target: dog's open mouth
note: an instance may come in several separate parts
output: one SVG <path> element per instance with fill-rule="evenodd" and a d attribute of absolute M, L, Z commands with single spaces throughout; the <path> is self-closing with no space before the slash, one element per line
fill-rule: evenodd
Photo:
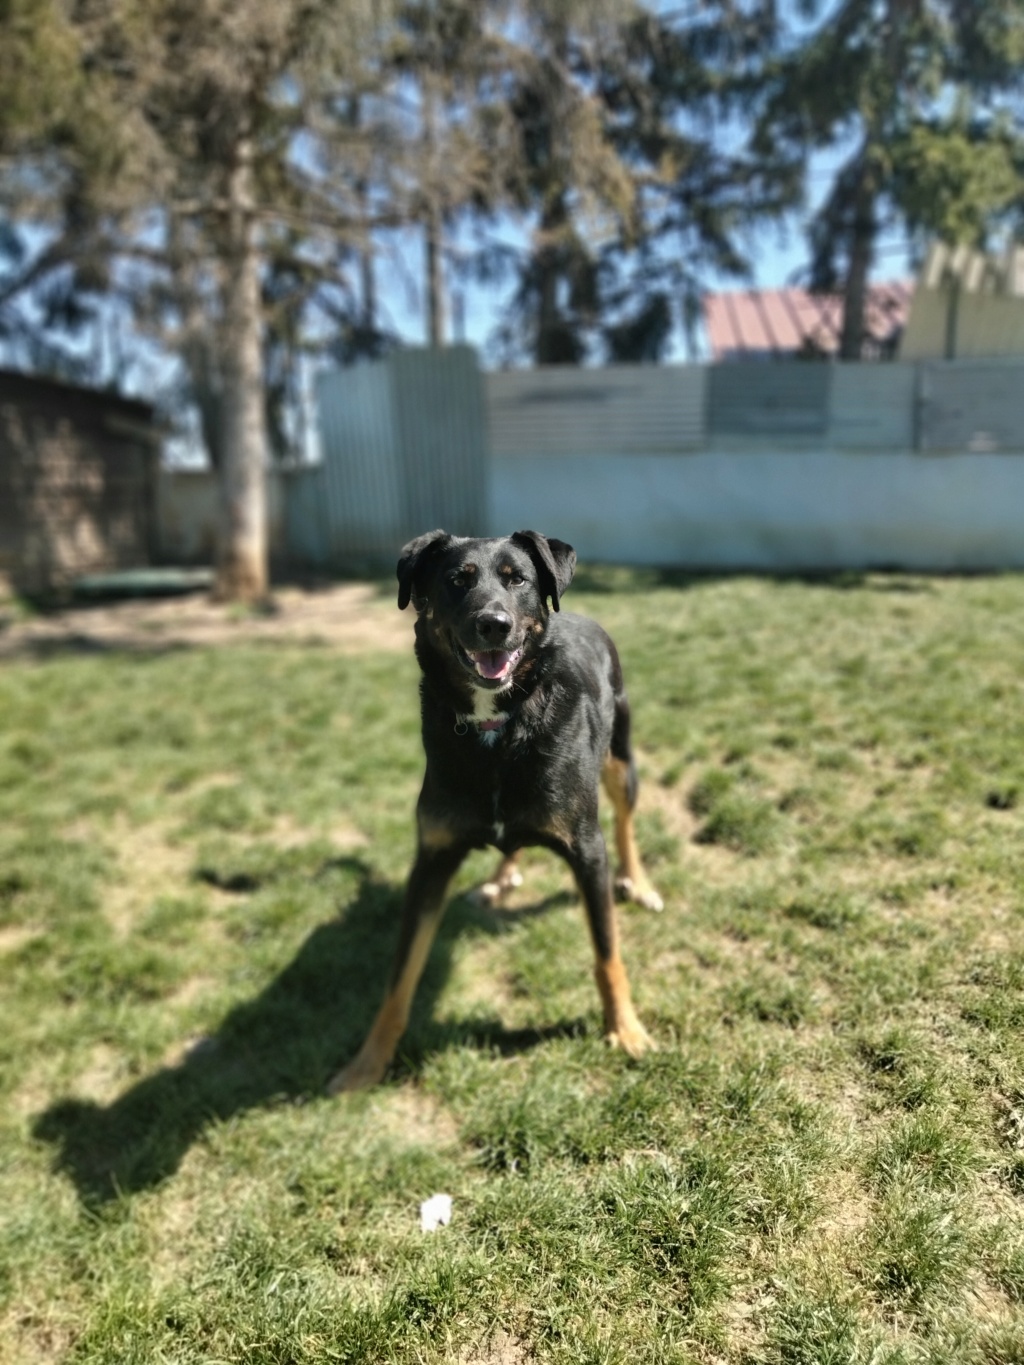
<path fill-rule="evenodd" d="M 522 647 L 512 651 L 498 650 L 465 651 L 466 656 L 478 675 L 489 681 L 501 681 L 510 677 L 523 652 Z"/>

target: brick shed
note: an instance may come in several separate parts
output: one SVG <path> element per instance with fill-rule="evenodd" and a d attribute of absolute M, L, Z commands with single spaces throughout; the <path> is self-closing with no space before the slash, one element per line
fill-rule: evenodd
<path fill-rule="evenodd" d="M 17 590 L 28 595 L 59 591 L 81 574 L 150 564 L 153 551 L 156 521 L 155 502 L 160 435 L 151 406 L 108 393 L 0 369 L 0 568 Z"/>

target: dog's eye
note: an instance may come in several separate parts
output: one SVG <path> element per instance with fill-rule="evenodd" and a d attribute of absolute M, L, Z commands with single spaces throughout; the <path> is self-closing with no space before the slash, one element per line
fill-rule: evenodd
<path fill-rule="evenodd" d="M 508 585 L 511 587 L 515 587 L 522 586 L 526 581 L 523 575 L 516 573 L 512 573 L 508 578 Z"/>

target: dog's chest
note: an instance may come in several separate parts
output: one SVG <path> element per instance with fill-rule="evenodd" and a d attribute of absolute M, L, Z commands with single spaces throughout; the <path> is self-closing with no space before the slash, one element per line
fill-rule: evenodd
<path fill-rule="evenodd" d="M 494 746 L 508 722 L 508 713 L 499 709 L 497 702 L 500 694 L 492 690 L 473 688 L 473 712 L 465 718 L 479 742 L 488 747 Z"/>
<path fill-rule="evenodd" d="M 472 711 L 467 705 L 454 719 L 426 734 L 430 799 L 459 827 L 476 840 L 501 846 L 526 824 L 532 827 L 546 806 L 545 756 L 518 734 L 516 717 L 500 709 L 496 692 L 474 689 Z"/>
<path fill-rule="evenodd" d="M 484 767 L 487 775 L 476 816 L 487 829 L 487 839 L 500 847 L 506 839 L 507 812 L 510 800 L 514 811 L 519 804 L 515 797 L 517 763 L 495 752 Z M 473 711 L 467 718 L 471 738 L 485 750 L 494 750 L 511 722 L 507 712 L 501 710 L 497 704 L 500 693 L 490 690 L 473 688 Z"/>

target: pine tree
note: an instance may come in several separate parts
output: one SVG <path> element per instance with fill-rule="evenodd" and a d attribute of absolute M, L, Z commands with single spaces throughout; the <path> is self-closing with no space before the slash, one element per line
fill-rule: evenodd
<path fill-rule="evenodd" d="M 1012 121 L 1000 108 L 1001 97 L 1013 88 L 1024 49 L 1024 7 L 1019 0 L 997 0 L 985 5 L 927 0 L 843 0 L 836 7 L 812 4 L 811 14 L 825 14 L 777 63 L 769 81 L 770 93 L 753 138 L 755 152 L 786 148 L 791 156 L 805 158 L 812 150 L 841 146 L 846 149 L 823 203 L 811 220 L 809 281 L 813 289 L 841 292 L 845 303 L 840 355 L 848 359 L 861 358 L 868 282 L 881 232 L 896 224 L 915 234 L 938 234 L 951 240 L 983 245 L 987 230 L 1017 192 Z"/>
<path fill-rule="evenodd" d="M 524 40 L 509 64 L 511 132 L 503 149 L 508 200 L 533 223 L 532 246 L 516 266 L 516 290 L 499 339 L 507 358 L 528 354 L 537 364 L 577 363 L 597 349 L 613 360 L 658 360 L 675 326 L 690 330 L 709 273 L 743 274 L 748 268 L 743 238 L 755 222 L 780 213 L 794 198 L 793 168 L 782 159 L 747 155 L 737 137 L 723 138 L 719 126 L 738 114 L 777 38 L 773 3 L 735 4 L 728 0 L 674 13 L 631 3 L 578 5 L 539 1 L 526 7 Z"/>
<path fill-rule="evenodd" d="M 779 31 L 773 2 L 737 5 L 727 1 L 679 11 L 639 12 L 625 30 L 623 42 L 606 55 L 595 77 L 608 115 L 608 134 L 636 186 L 633 217 L 602 250 L 602 335 L 610 360 L 658 359 L 674 324 L 690 335 L 709 276 L 746 276 L 750 268 L 747 252 L 753 230 L 781 216 L 795 201 L 799 182 L 792 157 L 749 153 L 735 129 L 760 98 L 762 74 L 776 49 Z"/>

